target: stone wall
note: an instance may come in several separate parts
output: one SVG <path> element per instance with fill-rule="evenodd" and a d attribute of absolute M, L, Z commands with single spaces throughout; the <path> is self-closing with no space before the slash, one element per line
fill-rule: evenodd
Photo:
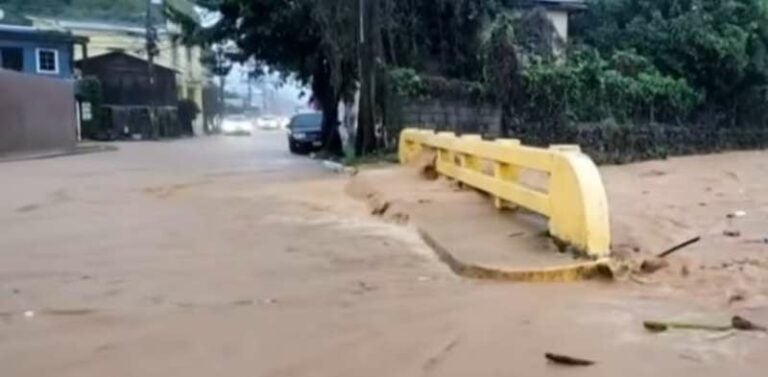
<path fill-rule="evenodd" d="M 452 101 L 424 100 L 402 103 L 399 116 L 399 122 L 402 128 L 410 127 L 434 129 L 444 131 L 452 131 L 462 134 L 475 134 L 498 135 L 500 130 L 501 118 L 501 113 L 497 106 L 486 104 L 474 104 L 466 102 Z"/>

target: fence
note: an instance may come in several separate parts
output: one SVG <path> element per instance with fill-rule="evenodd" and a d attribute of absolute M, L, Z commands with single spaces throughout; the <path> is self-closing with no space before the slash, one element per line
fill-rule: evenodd
<path fill-rule="evenodd" d="M 22 154 L 67 152 L 75 148 L 77 136 L 75 109 L 74 84 L 70 81 L 54 78 L 42 77 L 0 69 L 0 156 Z"/>
<path fill-rule="evenodd" d="M 494 196 L 497 207 L 501 207 L 504 202 L 510 202 L 545 216 L 549 217 L 549 232 L 554 238 L 570 245 L 592 257 L 606 257 L 610 251 L 610 229 L 607 199 L 600 175 L 593 161 L 581 152 L 578 146 L 564 145 L 551 147 L 547 149 L 522 146 L 518 140 L 510 139 L 486 141 L 475 135 L 456 136 L 448 132 L 435 133 L 427 130 L 406 129 L 400 133 L 399 156 L 401 163 L 412 161 L 426 149 L 436 152 L 436 168 L 439 173 Z M 522 184 L 519 179 L 523 168 L 547 173 L 549 177 L 547 190 L 541 190 Z"/>

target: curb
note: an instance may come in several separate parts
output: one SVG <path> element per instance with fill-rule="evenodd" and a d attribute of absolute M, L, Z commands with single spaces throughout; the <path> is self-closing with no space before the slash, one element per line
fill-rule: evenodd
<path fill-rule="evenodd" d="M 434 238 L 421 228 L 416 229 L 424 242 L 434 251 L 441 261 L 448 265 L 455 274 L 467 278 L 487 280 L 495 280 L 517 282 L 535 282 L 539 283 L 550 282 L 571 282 L 595 279 L 596 280 L 613 280 L 614 274 L 607 258 L 586 262 L 554 267 L 523 269 L 483 266 L 465 263 L 456 258 L 444 247 L 437 242 Z"/>
<path fill-rule="evenodd" d="M 0 156 L 0 163 L 9 162 L 14 162 L 32 160 L 40 160 L 61 157 L 103 152 L 115 151 L 119 150 L 119 147 L 112 145 L 81 145 L 76 147 L 72 150 L 66 151 L 57 151 L 36 153 L 12 155 L 5 157 Z"/>
<path fill-rule="evenodd" d="M 350 175 L 354 175 L 357 174 L 358 169 L 355 167 L 348 166 L 338 162 L 326 159 L 321 159 L 320 162 L 322 167 L 331 172 L 339 174 L 342 173 L 346 173 Z"/>
<path fill-rule="evenodd" d="M 422 240 L 435 254 L 441 262 L 446 264 L 454 274 L 466 278 L 482 280 L 491 280 L 513 282 L 548 283 L 571 282 L 594 280 L 613 281 L 616 277 L 616 271 L 615 266 L 610 258 L 603 258 L 576 263 L 549 267 L 527 268 L 501 267 L 473 264 L 462 261 L 453 255 L 447 248 L 443 246 L 431 235 L 413 220 L 412 225 Z M 371 210 L 380 211 L 381 201 L 371 202 L 371 196 L 355 198 L 366 203 Z M 381 192 L 374 188 L 375 196 L 381 196 Z"/>

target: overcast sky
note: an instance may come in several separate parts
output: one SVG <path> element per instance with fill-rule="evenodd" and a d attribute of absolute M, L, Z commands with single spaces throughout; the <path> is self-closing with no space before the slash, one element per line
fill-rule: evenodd
<path fill-rule="evenodd" d="M 252 100 L 255 105 L 260 106 L 265 103 L 265 99 L 262 92 L 262 86 L 266 89 L 266 103 L 268 108 L 266 112 L 278 115 L 292 115 L 297 109 L 306 107 L 309 95 L 308 89 L 299 86 L 291 80 L 284 82 L 280 79 L 279 75 L 272 73 L 263 77 L 260 82 L 255 80 L 252 84 Z M 230 72 L 226 79 L 226 87 L 228 91 L 236 92 L 243 98 L 247 98 L 247 90 L 246 70 L 242 65 L 236 64 Z M 304 96 L 300 97 L 303 88 L 304 90 Z"/>
<path fill-rule="evenodd" d="M 267 109 L 267 111 L 279 113 L 277 115 L 292 115 L 298 107 L 306 107 L 309 94 L 309 89 L 301 87 L 292 81 L 282 82 L 278 74 L 268 74 L 263 80 L 267 82 L 267 88 L 271 93 L 266 94 L 271 98 L 274 97 L 273 105 L 274 109 Z M 247 69 L 241 65 L 236 64 L 230 72 L 226 79 L 226 86 L 227 90 L 237 93 L 243 98 L 247 98 L 247 84 L 246 75 Z M 213 25 L 219 18 L 218 12 L 209 12 L 204 9 L 199 7 L 195 7 L 201 19 L 201 24 L 206 27 Z M 252 87 L 252 96 L 254 104 L 263 104 L 261 84 L 254 83 Z M 303 90 L 305 94 L 300 99 Z"/>

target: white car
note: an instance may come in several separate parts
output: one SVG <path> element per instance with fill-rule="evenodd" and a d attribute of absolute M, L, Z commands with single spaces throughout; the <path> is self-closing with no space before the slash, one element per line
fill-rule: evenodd
<path fill-rule="evenodd" d="M 250 135 L 253 131 L 253 127 L 250 120 L 246 116 L 242 115 L 231 115 L 225 117 L 222 123 L 221 129 L 223 133 L 231 135 Z"/>
<path fill-rule="evenodd" d="M 269 130 L 276 130 L 281 128 L 280 120 L 281 119 L 275 116 L 266 115 L 259 117 L 256 121 L 256 127 L 260 129 Z"/>
<path fill-rule="evenodd" d="M 290 122 L 290 118 L 288 117 L 280 116 L 282 117 L 278 117 L 278 121 L 280 129 L 287 130 L 288 126 Z"/>

